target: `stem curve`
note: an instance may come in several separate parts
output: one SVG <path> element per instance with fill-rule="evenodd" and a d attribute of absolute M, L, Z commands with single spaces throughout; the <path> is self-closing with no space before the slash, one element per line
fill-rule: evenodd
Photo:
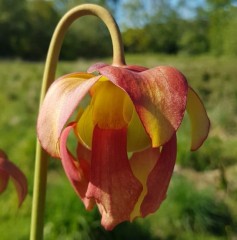
<path fill-rule="evenodd" d="M 46 61 L 45 70 L 43 78 L 43 82 L 47 85 L 43 88 L 47 89 L 54 79 L 55 75 L 56 67 L 63 40 L 66 32 L 70 25 L 77 19 L 83 16 L 89 15 L 93 15 L 98 17 L 104 22 L 108 29 L 112 40 L 113 50 L 113 65 L 125 65 L 124 51 L 123 46 L 121 34 L 117 24 L 111 14 L 104 8 L 100 6 L 93 4 L 82 4 L 72 9 L 64 15 L 58 24 L 52 37 L 47 57 Z M 45 96 L 41 96 L 41 101 L 43 97 Z"/>
<path fill-rule="evenodd" d="M 112 41 L 113 51 L 113 65 L 118 66 L 125 65 L 125 62 L 123 46 L 121 35 L 118 26 L 115 21 L 111 14 L 104 8 L 100 6 L 93 4 L 84 4 L 76 7 L 67 12 L 62 18 L 59 22 L 55 30 L 51 40 L 47 56 L 44 72 L 42 85 L 41 89 L 40 104 L 41 105 L 48 89 L 50 85 L 51 85 L 55 78 L 56 69 L 59 56 L 64 37 L 70 25 L 77 19 L 83 16 L 89 15 L 93 15 L 98 17 L 104 22 L 108 29 L 110 33 Z M 48 156 L 45 151 L 41 147 L 39 141 L 37 141 L 36 148 L 35 168 L 34 183 L 34 187 L 32 207 L 31 225 L 30 240 L 39 240 L 43 239 L 44 213 L 46 192 L 47 174 L 48 160 Z"/>

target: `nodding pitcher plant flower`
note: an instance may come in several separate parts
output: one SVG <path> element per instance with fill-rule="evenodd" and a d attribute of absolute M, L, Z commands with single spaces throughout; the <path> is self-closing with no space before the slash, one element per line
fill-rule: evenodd
<path fill-rule="evenodd" d="M 91 210 L 96 204 L 102 216 L 101 222 L 105 229 L 110 230 L 123 221 L 132 221 L 138 217 L 144 217 L 158 209 L 165 198 L 167 190 L 174 168 L 177 150 L 176 133 L 182 121 L 186 109 L 191 121 L 191 151 L 199 148 L 207 137 L 210 123 L 205 109 L 200 99 L 193 89 L 189 86 L 183 74 L 173 67 L 161 66 L 150 69 L 144 67 L 125 65 L 121 35 L 114 19 L 105 9 L 96 5 L 84 4 L 69 11 L 59 23 L 52 38 L 46 63 L 42 92 L 44 99 L 41 105 L 37 123 L 37 132 L 39 141 L 42 147 L 53 157 L 60 158 L 66 174 L 74 189 L 84 204 L 86 209 Z M 57 60 L 65 31 L 74 20 L 85 15 L 95 15 L 104 21 L 111 35 L 113 50 L 113 65 L 98 63 L 90 67 L 87 72 L 76 72 L 61 77 L 52 83 L 45 96 L 44 94 L 49 83 L 54 77 Z M 37 168 L 36 181 L 39 192 L 45 190 L 45 166 L 36 164 Z M 42 222 L 38 213 L 40 208 L 38 203 L 44 198 L 35 193 L 35 215 L 41 224 Z M 36 157 L 37 163 L 46 163 L 41 161 L 42 157 Z M 38 233 L 33 229 L 33 234 Z"/>
<path fill-rule="evenodd" d="M 40 110 L 37 124 L 38 137 L 42 146 L 50 155 L 61 159 L 64 170 L 73 187 L 88 211 L 96 204 L 102 216 L 102 224 L 108 231 L 123 221 L 131 221 L 138 217 L 143 217 L 156 211 L 165 198 L 175 163 L 177 150 L 176 141 L 176 133 L 181 123 L 186 109 L 191 121 L 191 151 L 199 148 L 207 137 L 209 130 L 209 120 L 205 109 L 200 99 L 193 89 L 189 86 L 183 74 L 173 67 L 161 66 L 150 69 L 139 66 L 130 66 L 124 65 L 118 66 L 99 63 L 89 68 L 88 72 L 81 72 L 73 73 L 60 77 L 50 86 Z M 72 151 L 72 147 L 69 143 L 75 136 L 76 150 Z"/>
<path fill-rule="evenodd" d="M 19 203 L 18 206 L 20 207 L 24 200 L 26 196 L 27 192 L 27 181 L 25 176 L 17 166 L 10 161 L 5 153 L 5 152 L 0 149 L 0 194 L 5 191 L 9 181 L 10 176 L 11 177 L 15 186 L 18 196 Z"/>

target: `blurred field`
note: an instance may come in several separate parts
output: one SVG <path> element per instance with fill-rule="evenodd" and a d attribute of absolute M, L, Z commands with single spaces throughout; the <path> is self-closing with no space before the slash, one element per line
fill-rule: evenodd
<path fill-rule="evenodd" d="M 172 65 L 182 71 L 186 76 L 190 84 L 199 93 L 205 104 L 211 121 L 211 131 L 208 139 L 199 151 L 193 153 L 189 152 L 189 144 L 190 138 L 188 117 L 186 116 L 178 135 L 178 155 L 177 164 L 167 198 L 158 212 L 145 219 L 139 219 L 133 223 L 124 223 L 110 232 L 105 232 L 100 226 L 100 218 L 97 210 L 87 213 L 69 184 L 63 172 L 59 161 L 51 159 L 49 169 L 47 197 L 45 220 L 45 240 L 63 239 L 67 240 L 95 240 L 106 239 L 123 240 L 130 239 L 159 240 L 183 240 L 187 239 L 202 240 L 212 240 L 237 239 L 237 117 L 237 60 L 233 58 L 217 58 L 210 56 L 189 57 L 183 56 L 148 55 L 127 55 L 127 64 L 138 64 L 150 67 L 160 65 Z M 17 197 L 12 182 L 0 197 L 0 240 L 12 239 L 17 240 L 27 240 L 29 235 L 34 167 L 35 139 L 35 124 L 37 116 L 41 82 L 44 64 L 15 60 L 13 61 L 0 61 L 0 82 L 1 86 L 0 99 L 0 108 L 1 112 L 0 121 L 0 148 L 5 149 L 10 159 L 18 165 L 27 176 L 29 184 L 29 194 L 21 209 L 17 209 Z M 80 60 L 72 62 L 59 62 L 57 76 L 74 71 L 85 71 L 91 64 L 101 60 Z M 102 61 L 110 62 L 109 58 Z"/>

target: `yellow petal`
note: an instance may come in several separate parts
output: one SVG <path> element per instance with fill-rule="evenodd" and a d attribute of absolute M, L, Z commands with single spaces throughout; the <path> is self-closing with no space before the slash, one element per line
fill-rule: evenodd
<path fill-rule="evenodd" d="M 92 107 L 90 106 L 88 106 L 82 114 L 79 119 L 76 126 L 76 134 L 78 137 L 80 141 L 86 148 L 91 149 L 92 143 L 92 136 L 94 127 L 92 119 Z"/>
<path fill-rule="evenodd" d="M 160 152 L 159 148 L 149 148 L 144 151 L 140 152 L 134 153 L 130 160 L 130 164 L 134 175 L 141 183 L 143 187 L 143 190 L 135 206 L 133 211 L 130 216 L 131 221 L 135 218 L 141 216 L 140 208 L 143 201 L 148 191 L 147 186 L 147 179 L 150 173 L 154 167 L 157 161 L 159 161 Z"/>
<path fill-rule="evenodd" d="M 112 83 L 108 81 L 104 81 L 94 90 L 91 103 L 93 107 L 93 119 L 94 125 L 98 124 L 99 128 L 104 129 L 120 129 L 127 126 L 132 116 L 133 110 L 133 105 L 127 94 L 123 90 L 116 86 Z"/>
<path fill-rule="evenodd" d="M 138 116 L 134 108 L 134 110 L 132 116 L 132 117 L 128 126 L 127 141 L 127 151 L 129 152 L 140 151 L 145 149 L 151 145 L 151 140 L 145 130 Z M 91 149 L 92 143 L 92 136 L 94 127 L 92 113 L 93 115 L 93 108 L 90 104 L 84 111 L 80 110 L 80 112 L 78 115 L 78 119 L 79 119 L 76 126 L 76 135 L 78 136 L 79 140 L 86 148 Z M 124 119 L 126 119 L 126 116 L 129 116 L 128 112 L 131 110 L 127 108 L 125 104 L 124 109 Z M 129 119 L 126 120 L 129 121 Z"/>
<path fill-rule="evenodd" d="M 188 92 L 187 105 L 186 109 L 188 113 L 191 123 L 191 138 L 192 136 L 191 149 L 192 151 L 197 150 L 202 144 L 206 138 L 207 138 L 210 126 L 210 121 L 207 115 L 207 113 L 203 104 L 200 98 L 199 97 L 191 87 L 189 87 Z"/>
<path fill-rule="evenodd" d="M 146 132 L 137 113 L 134 109 L 131 121 L 128 126 L 127 145 L 127 151 L 129 152 L 140 151 L 145 149 L 146 148 L 151 145 L 151 140 L 147 133 Z"/>

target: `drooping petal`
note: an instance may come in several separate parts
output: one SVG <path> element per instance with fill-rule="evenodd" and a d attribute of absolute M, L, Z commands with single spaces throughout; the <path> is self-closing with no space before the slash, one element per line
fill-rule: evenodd
<path fill-rule="evenodd" d="M 159 161 L 160 152 L 160 148 L 149 148 L 143 151 L 134 153 L 130 159 L 130 163 L 134 176 L 141 182 L 143 186 L 143 190 L 139 198 L 131 215 L 131 220 L 142 215 L 141 214 L 140 208 L 143 201 L 148 191 L 147 186 L 147 179 L 149 175 L 154 167 L 157 161 Z"/>
<path fill-rule="evenodd" d="M 110 230 L 119 223 L 123 221 L 130 220 L 130 215 L 142 191 L 142 187 L 139 181 L 134 177 L 127 157 L 126 144 L 126 138 L 127 132 L 126 128 L 113 130 L 114 129 L 101 129 L 96 125 L 93 134 L 92 153 L 90 182 L 86 196 L 95 199 L 102 216 L 101 224 L 108 230 Z"/>
<path fill-rule="evenodd" d="M 24 200 L 27 194 L 28 189 L 27 180 L 25 176 L 17 166 L 10 161 L 9 161 L 7 156 L 4 152 L 0 150 L 0 173 L 1 175 L 3 171 L 5 173 L 5 177 L 4 177 L 3 181 L 5 181 L 2 186 L 2 190 L 4 190 L 6 186 L 6 180 L 7 182 L 6 175 L 9 175 L 12 179 L 16 189 L 18 195 L 19 207 L 20 207 Z"/>
<path fill-rule="evenodd" d="M 176 134 L 174 134 L 170 140 L 162 147 L 162 150 L 158 161 L 157 161 L 155 166 L 149 175 L 147 181 L 147 186 L 148 192 L 143 201 L 141 207 L 141 213 L 143 217 L 144 217 L 149 214 L 155 212 L 160 206 L 160 205 L 165 198 L 168 187 L 173 171 L 175 163 L 176 157 L 177 146 L 176 145 Z"/>
<path fill-rule="evenodd" d="M 43 148 L 50 154 L 55 157 L 59 157 L 59 153 L 58 144 L 59 137 L 64 126 L 75 109 L 94 83 L 101 77 L 99 76 L 95 77 L 94 75 L 86 73 L 73 73 L 75 74 L 68 75 L 59 79 L 52 84 L 49 89 L 44 100 L 39 113 L 37 125 L 37 131 L 39 140 Z"/>
<path fill-rule="evenodd" d="M 133 114 L 131 120 L 128 126 L 127 141 L 127 151 L 130 152 L 139 151 L 143 150 L 148 147 L 151 146 L 151 140 L 147 133 L 146 132 L 144 127 L 141 122 L 140 118 L 139 118 L 137 113 L 134 109 Z"/>
<path fill-rule="evenodd" d="M 91 157 L 90 156 L 89 150 L 84 147 L 80 145 L 77 150 L 78 154 L 79 162 L 77 161 L 69 151 L 67 147 L 67 139 L 70 132 L 74 128 L 76 124 L 75 123 L 67 126 L 62 132 L 60 139 L 60 155 L 63 167 L 67 176 L 73 187 L 75 191 L 79 196 L 83 202 L 87 210 L 89 210 L 93 208 L 94 204 L 93 200 L 86 197 L 85 194 L 87 190 L 88 184 L 89 183 L 88 168 L 90 168 L 90 166 L 88 166 L 88 162 L 87 157 Z"/>
<path fill-rule="evenodd" d="M 8 184 L 9 180 L 9 173 L 8 175 L 5 171 L 1 171 L 0 169 L 0 194 L 5 191 L 6 188 Z"/>
<path fill-rule="evenodd" d="M 201 100 L 194 90 L 190 87 L 189 87 L 188 91 L 187 106 L 187 110 L 191 123 L 191 137 L 192 135 L 191 149 L 192 151 L 196 150 L 200 147 L 207 137 L 209 132 L 210 125 L 210 121 L 207 115 L 207 113 L 203 104 Z"/>
<path fill-rule="evenodd" d="M 169 140 L 180 125 L 184 115 L 186 105 L 188 86 L 185 78 L 177 69 L 170 67 L 162 66 L 140 72 L 132 71 L 125 68 L 110 66 L 106 66 L 98 69 L 99 72 L 105 76 L 116 85 L 122 88 L 129 95 L 144 126 L 152 141 L 152 146 L 157 147 L 164 144 Z"/>

